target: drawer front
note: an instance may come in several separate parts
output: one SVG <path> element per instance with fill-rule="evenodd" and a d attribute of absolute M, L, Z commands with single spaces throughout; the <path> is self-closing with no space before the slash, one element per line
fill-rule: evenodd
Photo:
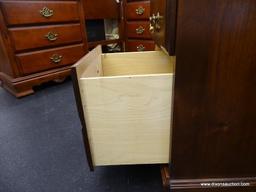
<path fill-rule="evenodd" d="M 85 53 L 84 47 L 82 43 L 78 45 L 66 46 L 66 47 L 51 49 L 46 50 L 42 51 L 38 51 L 21 54 L 16 55 L 21 67 L 24 74 L 25 75 L 50 69 L 53 68 L 59 68 L 57 67 L 73 64 L 79 60 Z"/>
<path fill-rule="evenodd" d="M 82 41 L 82 37 L 80 24 L 74 24 L 70 25 L 60 25 L 50 26 L 32 27 L 18 28 L 14 28 L 10 29 L 10 33 L 13 40 L 16 51 L 26 50 L 27 49 L 40 48 L 49 46 L 53 46 L 71 43 L 81 42 Z"/>
<path fill-rule="evenodd" d="M 37 23 L 46 23 L 57 22 L 78 21 L 79 19 L 78 3 L 75 1 L 59 1 L 61 2 L 56 1 L 50 2 L 52 1 L 2 1 L 0 5 L 3 11 L 6 21 L 8 25 L 30 24 Z"/>
<path fill-rule="evenodd" d="M 138 19 L 149 19 L 150 15 L 150 2 L 148 1 L 142 1 L 140 2 L 132 2 L 127 4 L 126 9 L 126 16 L 128 20 L 131 19 L 131 20 Z"/>
<path fill-rule="evenodd" d="M 135 38 L 146 39 L 150 39 L 152 38 L 151 34 L 149 30 L 149 26 L 150 26 L 149 22 L 145 21 L 141 21 L 143 22 L 127 22 L 126 26 L 127 36 L 129 38 Z"/>
<path fill-rule="evenodd" d="M 137 40 L 136 40 L 128 40 L 126 43 L 126 51 L 133 51 L 131 52 L 138 51 L 152 51 L 156 48 L 155 47 L 154 41 Z"/>

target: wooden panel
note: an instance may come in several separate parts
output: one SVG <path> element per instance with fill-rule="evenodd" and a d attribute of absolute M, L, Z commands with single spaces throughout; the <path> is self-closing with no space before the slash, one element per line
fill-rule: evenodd
<path fill-rule="evenodd" d="M 255 151 L 256 141 L 256 124 L 255 120 L 256 116 L 256 53 L 255 55 L 256 45 L 256 1 L 248 0 L 202 0 L 194 1 L 180 0 L 178 5 L 177 54 L 177 61 L 175 79 L 174 120 L 172 160 L 172 166 L 171 175 L 172 179 L 229 178 L 256 177 L 256 155 Z"/>
<path fill-rule="evenodd" d="M 78 60 L 85 54 L 84 46 L 81 44 L 79 45 L 69 46 L 58 48 L 41 51 L 38 51 L 21 54 L 17 55 L 17 58 L 22 68 L 22 70 L 24 74 L 28 74 L 45 70 L 75 63 Z M 60 55 L 62 56 L 62 60 L 58 63 L 54 63 L 51 59 L 51 57 L 55 54 Z"/>
<path fill-rule="evenodd" d="M 218 191 L 225 191 L 229 192 L 242 191 L 251 191 L 251 190 L 256 188 L 256 178 L 254 177 L 250 177 L 242 178 L 236 177 L 238 178 L 217 178 L 197 179 L 186 179 L 170 180 L 170 183 L 171 191 L 179 191 L 179 189 L 183 189 L 185 192 L 185 189 L 190 189 L 188 190 L 194 192 L 205 191 L 213 192 Z"/>
<path fill-rule="evenodd" d="M 5 0 L 7 1 L 1 1 L 0 4 L 1 7 L 5 16 L 6 21 L 8 25 L 31 24 L 45 23 L 58 22 L 79 21 L 78 3 L 75 1 L 9 1 Z M 44 7 L 46 7 L 53 11 L 53 16 L 47 18 L 42 16 L 40 12 Z"/>
<path fill-rule="evenodd" d="M 0 9 L 0 69 L 1 73 L 3 73 L 14 77 L 18 76 L 19 72 L 17 66 L 15 65 L 15 61 L 11 46 L 10 39 L 8 35 L 8 30 L 4 22 L 4 18 L 2 13 Z M 2 78 L 1 80 L 3 81 Z"/>
<path fill-rule="evenodd" d="M 160 30 L 155 30 L 155 31 L 152 35 L 153 39 L 159 47 L 166 50 L 170 55 L 175 55 L 175 51 L 176 33 L 176 24 L 177 0 L 151 0 L 150 3 L 150 15 L 157 15 L 158 12 L 163 18 L 159 20 Z"/>
<path fill-rule="evenodd" d="M 139 47 L 144 47 L 144 51 L 153 51 L 155 49 L 155 45 L 154 41 L 146 40 L 127 40 L 125 45 L 126 49 L 126 51 L 130 52 L 129 51 L 135 52 L 133 51 L 139 51 Z"/>
<path fill-rule="evenodd" d="M 170 173 L 169 164 L 163 164 L 165 165 L 161 165 L 160 169 L 161 169 L 162 182 L 163 186 L 163 192 L 170 192 Z"/>
<path fill-rule="evenodd" d="M 36 27 L 32 27 L 14 28 L 9 29 L 12 38 L 14 42 L 15 49 L 18 51 L 35 48 L 39 48 L 53 46 L 67 44 L 81 42 L 82 40 L 81 28 L 80 24 L 69 24 L 65 25 L 43 26 Z M 46 36 L 49 32 L 54 33 L 52 34 L 57 34 L 57 40 L 53 41 L 49 41 Z"/>
<path fill-rule="evenodd" d="M 76 71 L 78 79 L 82 78 L 83 77 L 97 77 L 102 75 L 102 71 L 99 75 L 99 71 L 98 70 L 102 64 L 101 59 L 102 61 L 102 50 L 101 46 L 98 46 L 88 53 L 82 58 L 74 65 L 73 64 L 73 68 L 76 68 Z"/>
<path fill-rule="evenodd" d="M 104 76 L 109 76 L 130 75 L 153 74 L 156 73 L 173 73 L 173 69 L 175 61 L 175 57 L 170 57 L 161 51 L 151 51 L 149 52 L 139 52 L 121 53 L 103 54 L 102 57 L 103 70 Z"/>
<path fill-rule="evenodd" d="M 170 125 L 171 102 L 172 88 L 172 82 L 173 76 L 169 74 L 155 75 L 135 76 L 108 78 L 85 78 L 80 80 L 82 92 L 81 93 L 84 100 L 84 109 L 86 112 L 87 128 L 93 159 L 95 165 L 143 164 L 168 163 L 169 159 Z"/>
<path fill-rule="evenodd" d="M 7 74 L 13 74 L 11 69 L 10 62 L 8 58 L 7 50 L 5 46 L 3 37 L 4 35 L 3 31 L 0 31 L 3 33 L 0 33 L 0 72 L 3 72 Z"/>
<path fill-rule="evenodd" d="M 140 19 L 148 20 L 150 16 L 150 5 L 149 1 L 141 1 L 137 2 L 131 2 L 127 3 L 126 8 L 126 18 L 129 20 L 138 20 L 136 19 L 142 20 Z M 138 14 L 136 13 L 136 9 L 140 8 L 140 7 L 145 10 L 144 11 L 143 14 Z"/>
<path fill-rule="evenodd" d="M 149 22 L 147 21 L 137 21 L 135 22 L 127 22 L 126 24 L 126 28 L 127 38 L 135 38 L 146 39 L 150 39 L 152 38 L 151 34 L 149 30 Z M 142 30 L 142 32 L 141 34 L 139 30 Z"/>
<path fill-rule="evenodd" d="M 83 3 L 84 4 L 85 16 L 86 19 L 104 19 L 119 18 L 119 14 L 120 10 L 119 5 L 115 0 L 103 0 L 105 1 L 99 0 L 84 0 Z"/>
<path fill-rule="evenodd" d="M 96 67 L 100 65 L 101 65 L 101 57 L 102 51 L 101 46 L 97 46 L 97 47 L 87 54 L 82 58 L 74 65 L 72 67 L 72 79 L 76 101 L 77 107 L 79 114 L 80 119 L 82 126 L 83 139 L 85 148 L 86 155 L 89 167 L 92 172 L 94 169 L 94 165 L 92 157 L 91 149 L 89 141 L 87 128 L 86 123 L 87 120 L 85 111 L 83 109 L 83 103 L 81 95 L 81 91 L 80 87 L 81 87 L 79 79 L 83 76 L 89 77 L 93 76 L 96 77 L 102 75 L 102 73 L 99 74 L 97 70 L 100 67 Z"/>

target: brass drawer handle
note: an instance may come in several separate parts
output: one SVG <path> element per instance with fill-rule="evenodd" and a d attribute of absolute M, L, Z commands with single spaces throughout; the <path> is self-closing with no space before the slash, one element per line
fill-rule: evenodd
<path fill-rule="evenodd" d="M 141 44 L 137 46 L 137 51 L 145 51 L 145 46 Z"/>
<path fill-rule="evenodd" d="M 150 32 L 153 33 L 157 31 L 158 32 L 160 31 L 161 27 L 161 20 L 165 19 L 163 18 L 165 17 L 161 16 L 159 12 L 155 15 L 154 13 L 149 19 L 150 21 Z"/>
<path fill-rule="evenodd" d="M 54 11 L 46 7 L 42 7 L 44 8 L 41 10 L 40 9 L 40 13 L 43 17 L 48 18 L 49 18 L 54 15 Z"/>
<path fill-rule="evenodd" d="M 51 58 L 50 56 L 51 61 L 56 64 L 60 63 L 62 60 L 63 56 L 62 55 L 54 54 L 54 56 L 53 54 Z"/>
<path fill-rule="evenodd" d="M 139 6 L 136 10 L 136 14 L 139 15 L 143 15 L 145 11 L 145 8 L 144 8 L 140 6 L 140 8 Z"/>
<path fill-rule="evenodd" d="M 49 33 L 44 36 L 50 41 L 56 41 L 58 38 L 58 34 L 53 32 L 47 32 Z"/>
<path fill-rule="evenodd" d="M 155 28 L 150 22 L 150 28 L 149 29 L 150 33 L 154 33 L 155 32 Z"/>
<path fill-rule="evenodd" d="M 141 26 L 136 29 L 136 33 L 140 35 L 144 33 L 145 29 L 146 28 L 144 28 Z"/>

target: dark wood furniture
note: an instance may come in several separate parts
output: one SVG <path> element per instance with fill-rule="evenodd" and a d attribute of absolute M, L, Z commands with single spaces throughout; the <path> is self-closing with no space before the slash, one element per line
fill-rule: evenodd
<path fill-rule="evenodd" d="M 124 11 L 125 33 L 125 51 L 150 51 L 155 49 L 155 45 L 153 40 L 152 39 L 152 35 L 149 30 L 150 24 L 149 25 L 150 9 L 150 1 L 140 1 L 124 0 Z"/>
<path fill-rule="evenodd" d="M 254 20 L 256 16 L 256 2 L 248 0 L 203 0 L 193 1 L 181 0 L 177 1 L 173 0 L 151 0 L 152 11 L 156 15 L 158 11 L 167 22 L 160 22 L 161 30 L 155 32 L 154 38 L 159 45 L 163 45 L 170 54 L 176 55 L 175 87 L 174 94 L 173 129 L 170 165 L 170 190 L 176 192 L 223 191 L 227 192 L 240 191 L 256 191 L 256 155 L 255 151 L 256 143 L 256 132 L 255 128 L 256 106 L 255 98 L 256 94 L 256 24 Z M 169 174 L 163 174 L 165 180 Z"/>
<path fill-rule="evenodd" d="M 107 0 L 103 1 L 99 0 L 72 0 L 68 1 L 64 0 L 34 1 L 22 0 L 0 0 L 0 25 L 1 29 L 0 40 L 0 79 L 2 82 L 2 86 L 8 90 L 17 97 L 21 97 L 33 93 L 33 87 L 48 81 L 65 79 L 70 73 L 70 65 L 72 65 L 91 49 L 98 45 L 119 44 L 122 50 L 133 51 L 145 51 L 154 50 L 155 46 L 149 31 L 149 25 L 150 5 L 149 1 L 120 1 L 119 3 L 114 0 Z M 119 30 L 119 39 L 103 39 L 88 42 L 86 25 L 86 21 L 101 20 L 105 19 L 117 21 Z M 62 56 L 59 62 L 52 61 L 51 57 L 57 55 Z M 42 16 L 43 11 L 47 14 Z"/>
<path fill-rule="evenodd" d="M 70 74 L 70 66 L 78 60 L 87 52 L 87 48 L 83 9 L 81 1 L 20 1 L 21 0 L 14 1 L 0 0 L 0 27 L 1 31 L 0 38 L 0 78 L 3 87 L 17 97 L 24 96 L 33 93 L 33 86 L 39 85 L 44 82 L 52 80 L 61 80 Z"/>
<path fill-rule="evenodd" d="M 244 191 L 251 192 L 256 191 L 256 155 L 255 151 L 256 145 L 256 131 L 255 127 L 256 109 L 256 78 L 255 74 L 256 70 L 256 25 L 254 21 L 256 17 L 256 2 L 251 0 L 200 0 L 196 1 L 180 0 L 151 0 L 151 25 L 150 29 L 153 34 L 153 38 L 156 43 L 165 53 L 176 57 L 174 96 L 173 105 L 172 132 L 170 146 L 170 159 L 169 164 L 162 167 L 163 184 L 165 191 L 184 192 L 200 192 L 204 191 L 215 192 L 219 191 L 232 192 Z M 84 127 L 83 131 L 86 149 L 88 154 L 88 159 L 91 169 L 93 169 L 93 162 L 90 155 L 90 144 L 88 140 L 85 121 L 83 112 L 80 111 L 81 119 Z M 81 109 L 79 94 L 79 88 L 75 87 L 78 99 L 78 108 Z M 74 78 L 76 83 L 76 76 L 74 70 Z"/>
<path fill-rule="evenodd" d="M 84 8 L 85 12 L 85 19 L 95 19 L 110 18 L 115 19 L 120 17 L 120 4 L 115 1 L 117 0 L 103 0 L 105 1 L 99 0 L 84 0 L 83 3 Z"/>

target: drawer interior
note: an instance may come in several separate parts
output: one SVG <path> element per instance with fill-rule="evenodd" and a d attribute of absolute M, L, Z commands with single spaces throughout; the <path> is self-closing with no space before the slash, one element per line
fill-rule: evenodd
<path fill-rule="evenodd" d="M 160 51 L 101 54 L 101 47 L 98 47 L 88 54 L 75 65 L 84 115 L 92 159 L 95 166 L 106 165 L 139 164 L 147 164 L 168 163 L 169 159 L 171 127 L 171 115 L 173 76 L 173 69 L 175 61 L 175 57 L 170 57 Z"/>
<path fill-rule="evenodd" d="M 167 56 L 164 52 L 160 51 L 135 52 L 123 53 L 114 53 L 102 54 L 100 46 L 91 52 L 80 61 L 81 65 L 85 65 L 81 72 L 80 78 L 97 77 L 125 76 L 130 75 L 142 75 L 173 73 L 174 63 L 176 58 L 174 57 Z"/>

